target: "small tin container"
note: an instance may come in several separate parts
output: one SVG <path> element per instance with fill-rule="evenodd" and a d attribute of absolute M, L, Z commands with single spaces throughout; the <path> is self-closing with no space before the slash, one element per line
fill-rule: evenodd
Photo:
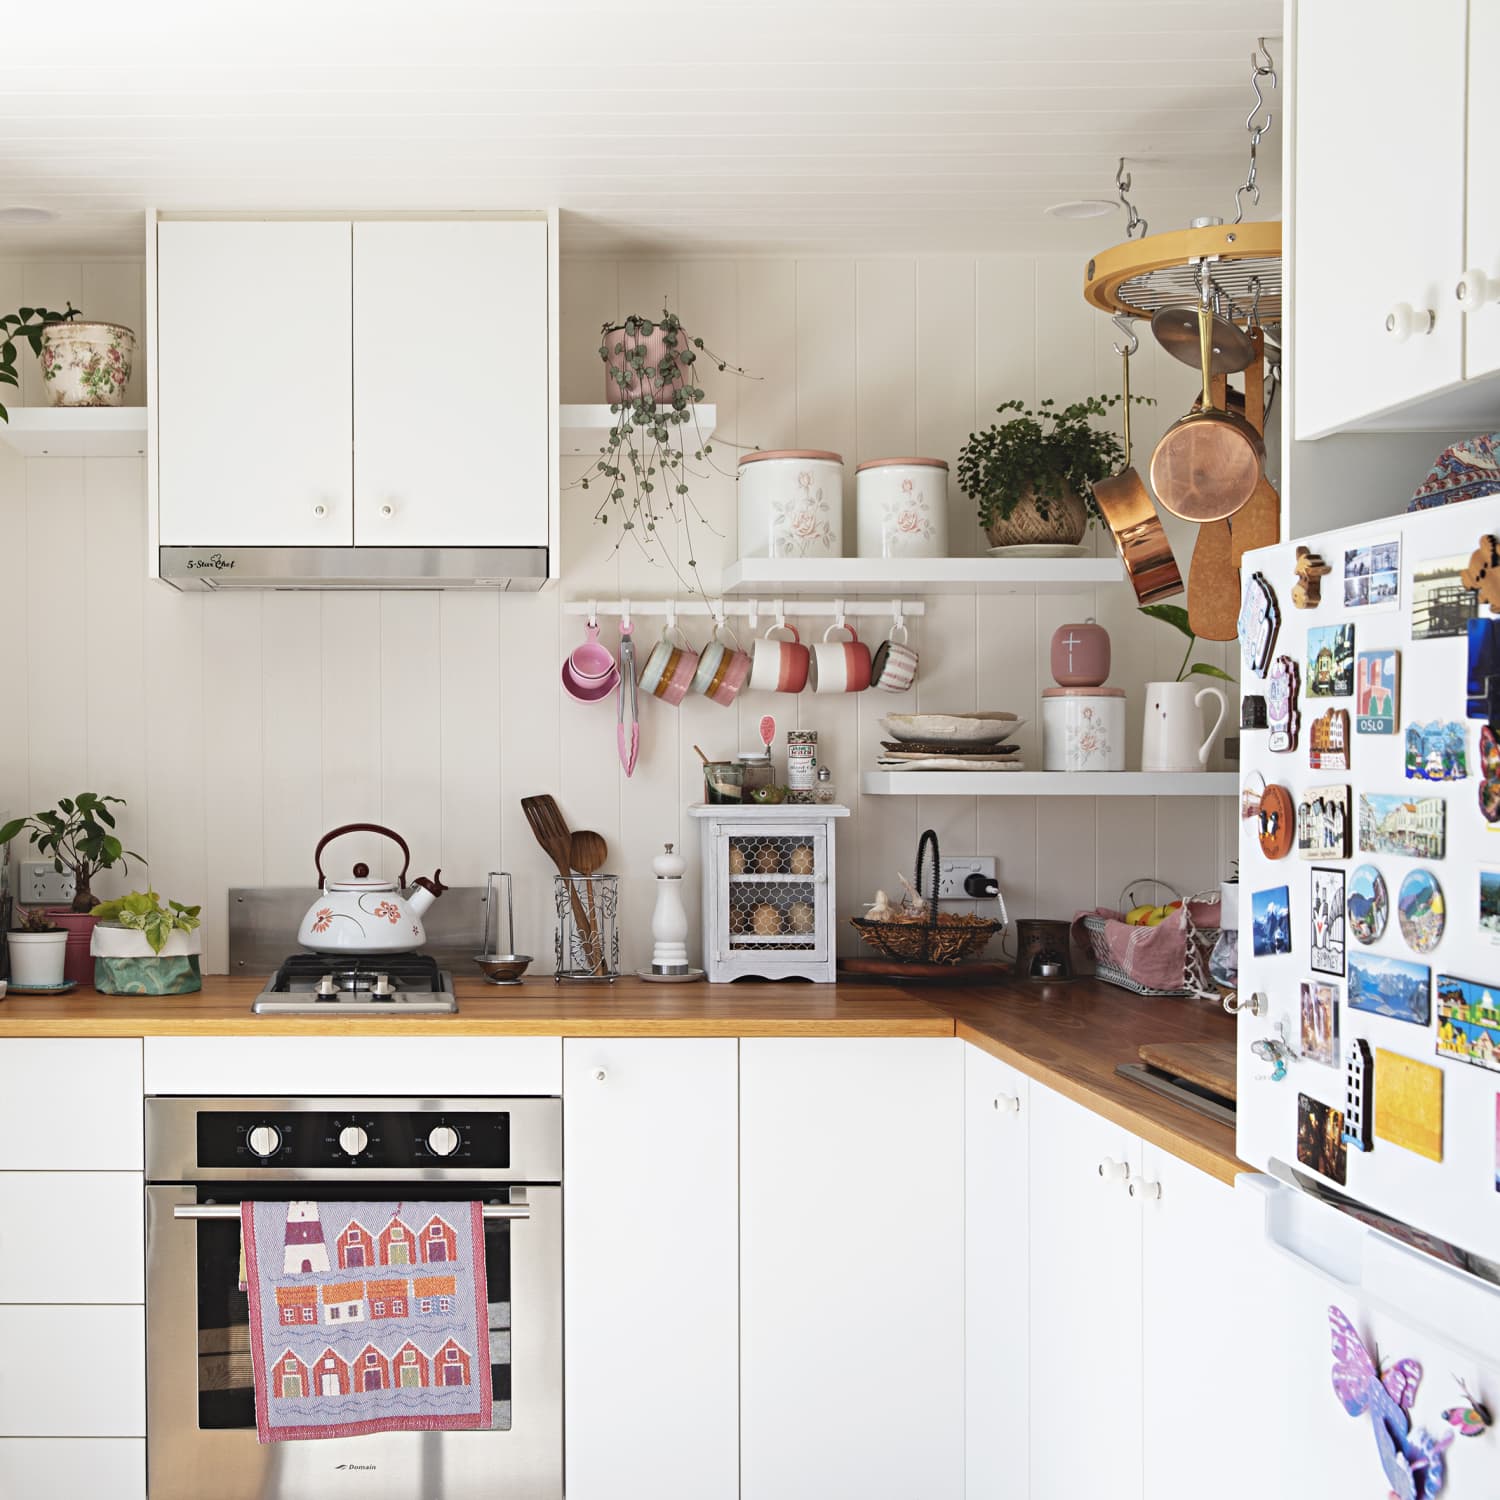
<path fill-rule="evenodd" d="M 1122 771 L 1125 767 L 1125 690 L 1106 687 L 1071 688 L 1055 687 L 1042 690 L 1043 769 L 1050 771 L 1088 772 L 1095 771 Z"/>
<path fill-rule="evenodd" d="M 858 556 L 868 558 L 947 557 L 947 491 L 948 465 L 943 459 L 916 457 L 872 459 L 858 465 L 856 475 Z"/>
<path fill-rule="evenodd" d="M 745 454 L 738 463 L 740 558 L 788 557 L 833 558 L 842 557 L 843 456 L 823 450 L 774 450 Z"/>

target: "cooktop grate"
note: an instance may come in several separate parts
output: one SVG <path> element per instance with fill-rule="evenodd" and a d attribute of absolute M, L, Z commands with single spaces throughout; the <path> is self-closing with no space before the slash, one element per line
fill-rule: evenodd
<path fill-rule="evenodd" d="M 300 986 L 314 987 L 325 975 L 332 976 L 342 991 L 370 990 L 377 975 L 386 975 L 397 990 L 440 992 L 444 989 L 443 975 L 435 958 L 422 953 L 404 952 L 379 955 L 334 955 L 300 952 L 289 957 L 280 965 L 268 989 L 273 992 L 286 992 Z"/>

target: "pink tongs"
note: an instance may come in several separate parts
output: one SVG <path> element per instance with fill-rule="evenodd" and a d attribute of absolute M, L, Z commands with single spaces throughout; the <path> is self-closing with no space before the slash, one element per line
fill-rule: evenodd
<path fill-rule="evenodd" d="M 627 616 L 621 623 L 620 636 L 619 665 L 621 680 L 618 692 L 618 711 L 617 738 L 620 761 L 628 779 L 633 773 L 638 758 L 640 731 L 638 713 L 636 661 L 633 640 L 633 624 Z M 629 702 L 629 724 L 627 733 L 626 714 L 627 694 Z"/>

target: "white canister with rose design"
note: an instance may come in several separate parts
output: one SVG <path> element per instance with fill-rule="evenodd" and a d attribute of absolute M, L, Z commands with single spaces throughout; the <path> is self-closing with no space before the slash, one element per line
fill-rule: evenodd
<path fill-rule="evenodd" d="M 843 459 L 838 453 L 818 450 L 773 450 L 748 453 L 739 460 L 739 557 L 802 557 L 822 559 L 842 557 Z"/>
<path fill-rule="evenodd" d="M 897 457 L 866 461 L 857 466 L 857 556 L 869 558 L 947 557 L 947 490 L 948 464 L 939 458 Z"/>
<path fill-rule="evenodd" d="M 1125 770 L 1125 690 L 1107 687 L 1068 688 L 1056 687 L 1042 690 L 1043 770 L 1077 772 L 1120 771 Z"/>

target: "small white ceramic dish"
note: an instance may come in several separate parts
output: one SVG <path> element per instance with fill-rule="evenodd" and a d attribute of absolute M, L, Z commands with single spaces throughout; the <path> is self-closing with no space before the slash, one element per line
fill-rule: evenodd
<path fill-rule="evenodd" d="M 918 714 L 898 714 L 886 716 L 881 722 L 892 738 L 899 740 L 958 740 L 986 744 L 1009 739 L 1026 721 L 1007 711 L 980 711 L 966 715 Z"/>

